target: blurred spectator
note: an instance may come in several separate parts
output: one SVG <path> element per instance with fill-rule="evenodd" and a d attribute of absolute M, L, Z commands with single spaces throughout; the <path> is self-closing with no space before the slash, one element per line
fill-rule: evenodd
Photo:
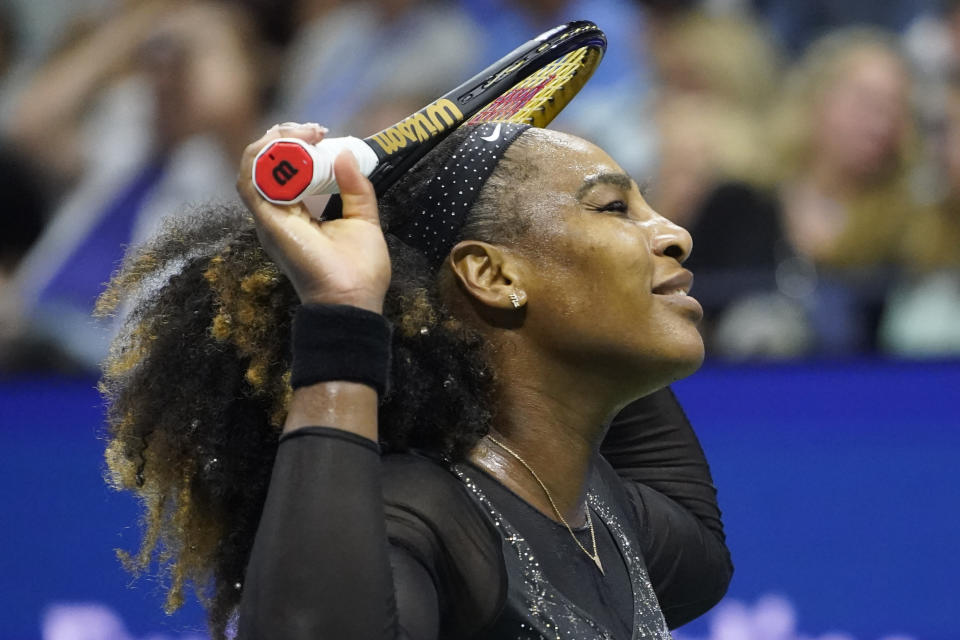
<path fill-rule="evenodd" d="M 22 258 L 41 234 L 48 210 L 45 193 L 35 171 L 13 150 L 4 145 L 0 147 L 0 195 L 4 200 L 5 211 L 0 224 L 0 371 L 20 367 L 16 363 L 32 358 L 33 348 L 16 339 L 23 328 L 21 300 L 13 291 L 11 279 Z"/>
<path fill-rule="evenodd" d="M 892 36 L 861 28 L 832 33 L 815 44 L 790 75 L 772 119 L 769 141 L 776 155 L 772 187 L 767 190 L 741 184 L 723 184 L 711 194 L 690 226 L 697 245 L 689 264 L 699 275 L 698 294 L 709 312 L 716 350 L 729 355 L 786 355 L 805 352 L 832 354 L 860 352 L 874 347 L 876 326 L 888 284 L 890 266 L 899 259 L 902 234 L 920 210 L 910 188 L 916 161 L 916 140 L 909 103 L 910 73 Z M 777 335 L 777 331 L 759 332 L 756 327 L 782 326 L 785 343 L 751 342 L 750 335 Z"/>
<path fill-rule="evenodd" d="M 287 55 L 279 103 L 274 120 L 318 120 L 337 132 L 366 135 L 392 123 L 470 77 L 538 33 L 569 20 L 586 18 L 597 22 L 608 36 L 609 45 L 605 59 L 588 85 L 560 117 L 554 126 L 589 138 L 607 147 L 628 166 L 641 166 L 645 172 L 651 165 L 653 135 L 649 123 L 639 135 L 624 135 L 620 128 L 608 126 L 611 121 L 623 122 L 622 114 L 634 111 L 648 89 L 643 38 L 644 6 L 653 3 L 624 0 L 579 1 L 559 0 L 525 0 L 519 3 L 502 0 L 465 0 L 461 2 L 412 0 L 348 3 L 331 0 L 302 0 L 297 11 L 302 25 Z"/>
<path fill-rule="evenodd" d="M 768 150 L 763 144 L 762 132 L 755 113 L 711 96 L 677 94 L 662 97 L 655 101 L 653 118 L 658 128 L 657 139 L 658 160 L 650 189 L 649 200 L 659 213 L 683 226 L 691 225 L 704 200 L 718 184 L 725 181 L 754 179 L 762 172 L 769 171 Z"/>
<path fill-rule="evenodd" d="M 4 76 L 10 67 L 16 54 L 18 33 L 15 24 L 14 15 L 10 7 L 4 4 L 0 6 L 0 77 Z"/>
<path fill-rule="evenodd" d="M 6 205 L 6 212 L 0 224 L 0 280 L 6 279 L 38 236 L 46 220 L 48 199 L 35 167 L 24 158 L 17 149 L 12 148 L 6 137 L 0 133 L 0 192 Z M 18 27 L 10 7 L 0 3 L 0 87 L 4 87 L 9 72 L 18 58 Z"/>
<path fill-rule="evenodd" d="M 486 46 L 483 52 L 484 64 L 489 64 L 507 53 L 510 46 L 517 46 L 537 33 L 562 23 L 574 20 L 589 20 L 595 22 L 607 35 L 608 45 L 603 62 L 573 106 L 585 95 L 589 102 L 591 94 L 599 94 L 638 83 L 642 84 L 641 90 L 646 88 L 646 44 L 641 37 L 649 8 L 650 2 L 632 0 L 523 0 L 511 2 L 504 0 L 462 0 L 462 4 L 472 18 L 477 29 L 483 33 Z M 672 5 L 688 4 L 674 1 Z"/>
<path fill-rule="evenodd" d="M 912 63 L 917 77 L 917 97 L 918 111 L 925 128 L 933 130 L 941 126 L 945 114 L 947 94 L 946 89 L 950 75 L 960 59 L 960 0 L 945 0 L 939 6 L 917 17 L 903 35 L 904 48 Z"/>
<path fill-rule="evenodd" d="M 691 4 L 691 0 L 526 0 L 517 2 L 502 0 L 463 0 L 463 4 L 485 44 L 479 68 L 494 61 L 535 34 L 564 22 L 585 19 L 595 22 L 607 35 L 608 47 L 603 60 L 589 82 L 551 126 L 587 138 L 608 151 L 625 169 L 638 175 L 648 174 L 654 164 L 656 136 L 654 124 L 648 119 L 629 117 L 645 104 L 651 85 L 649 74 L 647 24 L 651 16 L 672 12 Z"/>
<path fill-rule="evenodd" d="M 665 94 L 694 94 L 711 96 L 753 112 L 766 108 L 777 87 L 776 77 L 779 70 L 778 52 L 761 25 L 749 17 L 740 15 L 713 15 L 700 9 L 666 14 L 656 14 L 647 33 L 659 91 Z"/>
<path fill-rule="evenodd" d="M 793 0 L 754 0 L 759 13 L 769 22 L 775 35 L 790 54 L 799 56 L 810 43 L 826 32 L 837 29 L 859 25 L 870 25 L 894 32 L 900 32 L 906 29 L 912 21 L 925 11 L 935 7 L 940 0 L 885 0 L 881 3 L 874 0 L 807 0 L 800 2 Z"/>
<path fill-rule="evenodd" d="M 721 180 L 754 178 L 769 167 L 760 122 L 777 88 L 778 55 L 772 44 L 756 23 L 740 16 L 713 16 L 699 10 L 658 17 L 650 31 L 651 54 L 658 83 L 656 91 L 649 99 L 652 119 L 657 124 L 659 160 L 650 199 L 660 213 L 680 224 L 687 224 L 705 196 Z"/>
<path fill-rule="evenodd" d="M 946 127 L 941 157 L 947 195 L 940 205 L 928 211 L 911 224 L 906 233 L 905 250 L 906 271 L 890 296 L 883 320 L 881 338 L 884 350 L 902 355 L 917 356 L 960 354 L 960 79 L 955 79 L 949 92 Z"/>
<path fill-rule="evenodd" d="M 418 0 L 389 0 L 377 2 L 341 2 L 329 0 L 302 0 L 296 5 L 301 24 L 286 55 L 275 119 L 279 121 L 309 121 L 322 123 L 339 135 L 368 135 L 375 132 L 349 129 L 352 121 L 365 119 L 365 109 L 381 109 L 385 99 L 396 96 L 424 96 L 426 100 L 436 98 L 477 72 L 485 65 L 478 61 L 480 35 L 456 3 Z"/>
<path fill-rule="evenodd" d="M 771 138 L 779 155 L 785 230 L 792 246 L 818 264 L 839 267 L 868 267 L 891 260 L 914 201 L 909 182 L 916 160 L 916 140 L 910 108 L 910 74 L 894 40 L 878 31 L 850 30 L 828 35 L 812 48 L 786 86 L 780 107 L 774 118 Z"/>
<path fill-rule="evenodd" d="M 18 333 L 20 325 L 20 308 L 18 296 L 4 294 L 9 290 L 9 282 L 20 261 L 41 233 L 49 212 L 49 197 L 35 167 L 27 160 L 0 133 L 0 193 L 6 206 L 5 213 L 0 220 L 0 345 L 5 344 L 10 337 Z M 19 49 L 19 25 L 15 19 L 15 13 L 10 6 L 3 4 L 0 8 L 0 106 L 10 86 L 10 75 L 15 75 L 20 62 Z M 0 370 L 4 363 L 16 359 L 17 355 L 8 349 L 0 352 Z"/>
<path fill-rule="evenodd" d="M 929 143 L 926 150 L 929 155 L 926 159 L 929 165 L 940 166 L 944 152 L 945 130 L 948 126 L 951 79 L 960 71 L 960 0 L 942 0 L 934 10 L 929 10 L 917 18 L 904 35 L 903 40 L 905 49 L 915 69 L 917 81 L 916 101 L 921 124 Z M 935 198 L 943 195 L 939 188 L 944 185 L 936 180 L 941 176 L 929 175 L 925 189 Z"/>
<path fill-rule="evenodd" d="M 88 317 L 100 289 L 120 260 L 125 246 L 139 242 L 153 232 L 162 217 L 182 211 L 186 203 L 233 196 L 237 160 L 245 143 L 256 136 L 264 109 L 266 59 L 247 14 L 237 7 L 215 2 L 177 2 L 144 0 L 125 4 L 122 11 L 52 58 L 22 93 L 19 106 L 7 127 L 26 154 L 43 164 L 46 184 L 60 183 L 70 186 L 47 230 L 19 266 L 5 295 L 18 295 L 24 319 L 19 340 L 62 349 L 77 366 L 94 367 L 105 353 L 109 332 Z"/>
<path fill-rule="evenodd" d="M 161 0 L 146 0 L 130 3 L 116 15 L 98 25 L 88 18 L 79 20 L 43 65 L 36 71 L 28 84 L 20 89 L 3 124 L 4 134 L 37 166 L 43 169 L 45 186 L 51 193 L 62 194 L 97 160 L 87 147 L 94 142 L 88 132 L 102 112 L 114 107 L 120 122 L 134 119 L 134 109 L 145 110 L 144 106 L 135 103 L 133 95 L 138 93 L 128 80 L 132 77 L 137 53 L 160 16 L 170 11 Z M 111 155 L 124 154 L 124 147 L 119 147 Z"/>
<path fill-rule="evenodd" d="M 900 353 L 941 352 L 959 342 L 950 319 L 960 312 L 957 256 L 960 244 L 960 92 L 943 89 L 960 66 L 960 0 L 789 3 L 778 0 L 365 0 L 296 0 L 280 13 L 269 0 L 81 0 L 43 27 L 61 40 L 32 76 L 23 74 L 23 51 L 39 51 L 32 24 L 18 30 L 12 17 L 43 11 L 19 0 L 0 9 L 0 73 L 13 63 L 19 79 L 0 85 L 0 159 L 9 209 L 0 236 L 0 369 L 42 357 L 56 367 L 91 366 L 100 358 L 108 336 L 85 315 L 126 246 L 151 235 L 161 217 L 183 211 L 186 203 L 232 196 L 236 158 L 266 120 L 318 120 L 338 132 L 365 135 L 387 126 L 449 89 L 539 31 L 571 19 L 593 19 L 607 32 L 610 48 L 596 75 L 555 125 L 598 142 L 638 179 L 653 178 L 649 200 L 660 212 L 692 229 L 697 247 L 689 264 L 698 274 L 697 294 L 709 313 L 704 329 L 716 352 L 737 355 L 858 352 L 876 345 Z M 782 83 L 776 41 L 744 10 L 749 6 L 772 23 L 794 53 L 829 26 L 864 21 L 904 29 L 904 49 L 918 70 L 920 122 L 936 153 L 924 159 L 910 104 L 910 73 L 893 36 L 860 28 L 839 32 L 816 42 Z M 907 264 L 883 316 L 882 334 L 876 333 L 894 264 Z M 116 7 L 106 19 L 83 20 L 93 7 Z M 45 201 L 57 203 L 52 222 L 28 252 L 47 218 Z M 945 175 L 917 171 L 923 160 Z"/>

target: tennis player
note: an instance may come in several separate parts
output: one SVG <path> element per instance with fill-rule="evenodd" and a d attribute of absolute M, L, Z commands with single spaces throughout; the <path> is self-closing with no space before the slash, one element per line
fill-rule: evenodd
<path fill-rule="evenodd" d="M 173 580 L 167 607 L 175 609 L 189 580 L 206 596 L 212 631 L 220 637 L 234 619 L 240 638 L 414 638 L 669 638 L 670 629 L 703 614 L 721 598 L 733 573 L 708 466 L 690 424 L 666 385 L 696 370 L 703 357 L 699 305 L 689 294 L 693 276 L 681 266 L 692 248 L 689 234 L 652 211 L 632 179 L 602 149 L 570 135 L 514 124 L 489 123 L 458 128 L 378 200 L 348 152 L 334 165 L 343 201 L 343 218 L 318 224 L 301 204 L 280 207 L 264 200 L 248 179 L 253 158 L 262 147 L 282 135 L 319 143 L 326 131 L 317 125 L 278 125 L 246 149 L 238 187 L 247 209 L 224 207 L 178 223 L 128 261 L 102 300 L 102 308 L 134 295 L 137 303 L 105 369 L 103 387 L 110 400 L 111 436 L 107 456 L 116 484 L 138 491 L 147 506 L 145 545 L 129 565 L 146 569 L 157 545 Z"/>
<path fill-rule="evenodd" d="M 320 144 L 326 131 L 317 125 L 280 125 L 247 148 L 238 184 L 245 206 L 209 208 L 177 223 L 129 259 L 101 300 L 100 308 L 132 307 L 103 374 L 111 430 L 107 456 L 114 484 L 136 491 L 146 505 L 144 544 L 126 564 L 136 572 L 158 560 L 171 581 L 166 608 L 176 609 L 191 581 L 208 607 L 211 631 L 220 638 L 234 625 L 239 638 L 669 638 L 669 630 L 707 611 L 724 593 L 732 571 L 709 470 L 693 431 L 666 384 L 697 369 L 703 357 L 699 304 L 688 295 L 693 276 L 681 266 L 692 248 L 688 233 L 652 212 L 632 180 L 599 148 L 575 137 L 499 121 L 459 127 L 399 179 L 379 197 L 348 153 L 335 159 L 343 217 L 317 223 L 302 205 L 272 205 L 250 181 L 255 157 L 280 137 Z M 464 113 L 475 113 L 488 99 L 497 114 L 521 100 L 545 123 L 570 98 L 596 65 L 605 40 L 594 24 L 581 22 L 551 31 L 517 50 L 478 76 L 485 93 L 465 82 Z M 294 167 L 280 164 L 267 173 L 288 181 Z M 533 65 L 541 75 L 515 79 L 510 74 Z"/>

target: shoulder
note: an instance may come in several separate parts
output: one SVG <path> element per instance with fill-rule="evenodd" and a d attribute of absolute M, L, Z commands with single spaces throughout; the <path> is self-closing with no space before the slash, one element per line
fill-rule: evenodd
<path fill-rule="evenodd" d="M 433 538 L 432 542 L 446 547 L 454 540 L 468 539 L 478 544 L 486 543 L 499 545 L 499 537 L 491 522 L 470 495 L 468 490 L 448 466 L 425 455 L 414 453 L 386 454 L 382 460 L 382 474 L 384 502 L 387 510 L 388 534 L 398 533 L 403 528 L 416 530 L 419 535 Z"/>
<path fill-rule="evenodd" d="M 469 502 L 470 498 L 461 482 L 445 464 L 427 455 L 414 452 L 388 453 L 382 457 L 383 489 L 385 499 L 426 509 L 431 509 L 435 500 L 453 503 L 464 501 Z"/>
<path fill-rule="evenodd" d="M 506 577 L 500 536 L 486 515 L 472 498 L 460 479 L 445 465 L 427 456 L 414 453 L 386 454 L 382 460 L 384 501 L 388 539 L 392 546 L 401 548 L 425 567 L 436 585 L 443 612 L 443 624 L 449 631 L 458 630 L 465 638 L 467 629 L 492 619 L 502 605 L 506 592 Z"/>

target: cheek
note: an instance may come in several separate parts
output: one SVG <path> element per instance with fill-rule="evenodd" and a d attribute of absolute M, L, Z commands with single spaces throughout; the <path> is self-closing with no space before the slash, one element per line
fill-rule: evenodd
<path fill-rule="evenodd" d="M 579 228 L 574 226 L 560 236 L 543 238 L 543 258 L 539 280 L 546 289 L 543 293 L 555 313 L 567 316 L 578 315 L 588 318 L 590 322 L 603 323 L 614 320 L 621 321 L 624 315 L 635 316 L 639 308 L 651 306 L 652 263 L 646 242 L 635 232 L 605 228 Z"/>

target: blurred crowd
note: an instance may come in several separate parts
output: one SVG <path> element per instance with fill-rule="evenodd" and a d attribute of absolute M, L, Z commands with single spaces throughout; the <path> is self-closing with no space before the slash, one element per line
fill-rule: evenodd
<path fill-rule="evenodd" d="M 569 19 L 591 19 L 608 33 L 609 51 L 596 75 L 553 126 L 596 141 L 639 181 L 656 210 L 691 230 L 695 246 L 689 265 L 696 275 L 695 295 L 705 307 L 704 335 L 712 356 L 740 359 L 892 354 L 914 358 L 960 355 L 960 0 L 462 0 L 456 1 L 216 0 L 0 0 L 0 183 L 7 208 L 0 221 L 0 371 L 89 371 L 106 355 L 111 321 L 91 318 L 95 299 L 127 248 L 150 238 L 166 215 L 186 215 L 198 203 L 232 197 L 241 149 L 275 121 L 316 121 L 340 135 L 369 135 L 435 98 L 535 34 Z"/>

